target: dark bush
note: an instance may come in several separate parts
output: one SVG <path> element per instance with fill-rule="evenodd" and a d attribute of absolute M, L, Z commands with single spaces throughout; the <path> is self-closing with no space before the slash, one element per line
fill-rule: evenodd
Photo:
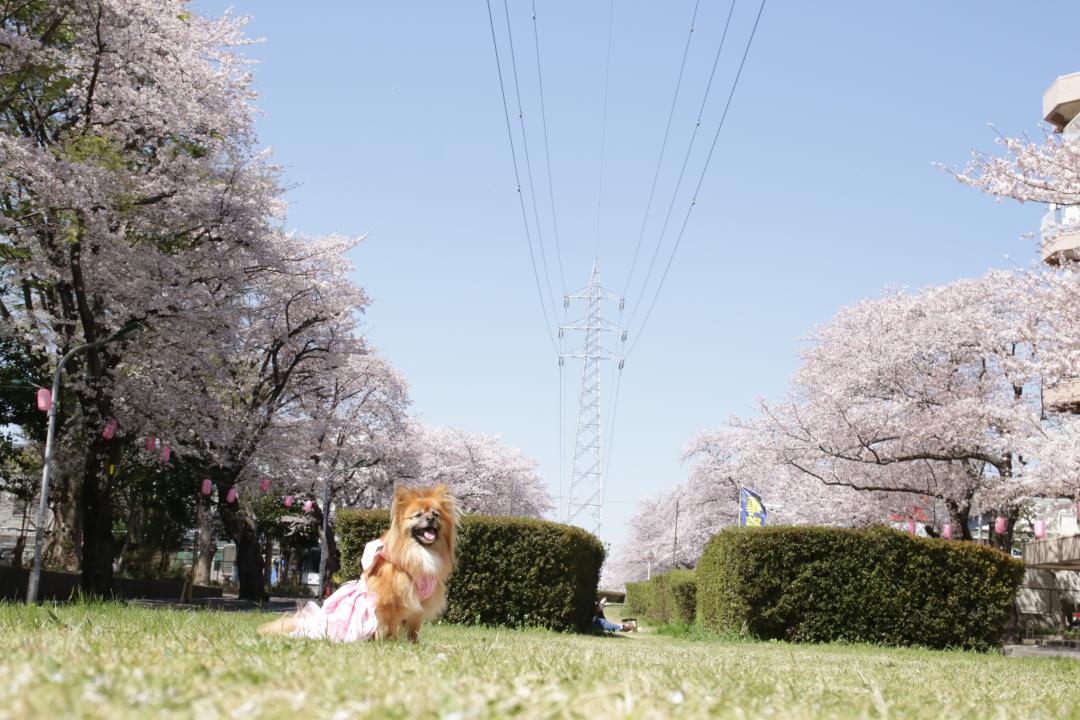
<path fill-rule="evenodd" d="M 699 622 L 710 629 L 768 639 L 817 642 L 836 641 L 899 645 L 916 644 L 936 648 L 954 647 L 984 650 L 999 646 L 1023 572 L 1023 564 L 1001 552 L 969 542 L 921 539 L 884 527 L 862 530 L 814 527 L 781 527 L 773 528 L 727 528 L 710 540 L 697 567 L 697 605 Z"/>
<path fill-rule="evenodd" d="M 696 583 L 694 571 L 678 569 L 656 576 L 645 582 L 627 583 L 627 604 L 631 611 L 656 623 L 669 624 L 688 624 L 694 622 L 696 611 Z"/>
<path fill-rule="evenodd" d="M 454 622 L 585 630 L 591 625 L 604 549 L 596 537 L 579 528 L 541 520 L 516 517 L 468 515 L 463 518 L 459 535 L 457 566 L 449 582 L 447 620 Z M 360 576 L 360 556 L 367 542 L 383 534 L 389 525 L 389 512 L 384 510 L 342 510 L 336 519 L 342 566 L 336 577 L 343 581 Z"/>

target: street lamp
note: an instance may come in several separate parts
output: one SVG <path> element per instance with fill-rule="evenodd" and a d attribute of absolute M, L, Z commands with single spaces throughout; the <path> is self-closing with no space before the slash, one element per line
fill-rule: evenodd
<path fill-rule="evenodd" d="M 61 374 L 66 363 L 75 355 L 81 352 L 99 347 L 111 342 L 121 339 L 139 327 L 142 322 L 134 321 L 126 324 L 111 337 L 78 346 L 64 354 L 55 369 L 51 393 L 51 402 L 48 409 L 48 424 L 40 493 L 40 499 L 35 530 L 34 557 L 27 588 L 26 603 L 37 603 L 40 580 L 42 556 L 43 532 L 48 509 L 49 473 L 52 460 L 56 420 L 58 413 Z"/>

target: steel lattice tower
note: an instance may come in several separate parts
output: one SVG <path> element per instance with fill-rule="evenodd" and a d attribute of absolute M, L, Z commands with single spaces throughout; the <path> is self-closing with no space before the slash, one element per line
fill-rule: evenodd
<path fill-rule="evenodd" d="M 604 478 L 602 465 L 601 390 L 600 361 L 618 360 L 620 371 L 624 361 L 622 357 L 606 349 L 601 340 L 603 333 L 616 333 L 622 342 L 626 340 L 626 332 L 622 327 L 601 318 L 601 305 L 603 301 L 617 302 L 621 311 L 624 304 L 623 299 L 600 286 L 598 263 L 594 260 L 589 284 L 585 289 L 565 296 L 564 305 L 568 308 L 571 300 L 583 300 L 585 304 L 585 316 L 580 320 L 559 327 L 560 339 L 568 331 L 584 331 L 584 344 L 575 350 L 560 354 L 560 365 L 567 358 L 580 358 L 583 362 L 569 493 L 565 521 L 577 524 L 598 535 L 601 527 L 604 493 Z"/>

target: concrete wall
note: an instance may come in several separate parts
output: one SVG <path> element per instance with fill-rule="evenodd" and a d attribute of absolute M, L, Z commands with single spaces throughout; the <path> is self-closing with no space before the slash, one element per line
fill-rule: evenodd
<path fill-rule="evenodd" d="M 115 578 L 114 583 L 114 591 L 119 598 L 168 599 L 179 599 L 184 581 L 176 579 L 141 579 Z M 72 573 L 42 571 L 39 589 L 40 599 L 65 601 L 71 599 L 77 592 L 79 585 L 79 576 Z M 29 570 L 6 567 L 0 567 L 0 600 L 24 600 L 29 577 Z M 193 598 L 222 597 L 222 588 L 196 585 L 193 589 Z"/>
<path fill-rule="evenodd" d="M 1066 628 L 1067 620 L 1065 607 L 1069 604 L 1080 611 L 1080 572 L 1033 569 L 1028 568 L 1025 572 L 1015 603 L 1021 630 L 1059 630 Z"/>

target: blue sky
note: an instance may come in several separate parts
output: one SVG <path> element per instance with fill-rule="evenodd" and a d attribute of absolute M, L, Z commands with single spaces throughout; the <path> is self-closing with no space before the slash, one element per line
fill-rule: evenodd
<path fill-rule="evenodd" d="M 1032 261 L 1040 208 L 995 204 L 932 165 L 963 165 L 971 149 L 994 150 L 992 124 L 1004 134 L 1038 133 L 1042 93 L 1056 75 L 1080 70 L 1075 40 L 1080 5 L 1057 4 L 1037 10 L 1004 0 L 894 3 L 769 1 L 692 217 L 652 316 L 624 370 L 610 466 L 604 540 L 618 543 L 638 500 L 684 479 L 679 450 L 697 432 L 753 410 L 756 398 L 780 395 L 794 369 L 799 339 L 845 304 L 892 286 L 919 287 Z M 485 2 L 384 2 L 197 1 L 196 10 L 253 15 L 249 34 L 266 40 L 246 53 L 256 60 L 260 142 L 272 146 L 289 184 L 289 225 L 307 233 L 369 234 L 354 258 L 357 281 L 375 298 L 366 320 L 366 332 L 409 379 L 415 410 L 424 421 L 496 434 L 537 460 L 555 495 L 560 491 L 558 371 L 535 289 L 515 186 Z M 602 176 L 600 151 L 609 2 L 536 1 L 557 221 L 567 290 L 584 286 L 597 248 L 603 284 L 622 293 L 643 219 L 694 1 L 615 1 Z M 729 4 L 702 0 L 643 254 L 650 256 L 686 148 Z M 508 0 L 545 244 L 553 241 L 543 162 L 530 2 Z M 695 181 L 758 5 L 757 1 L 738 2 L 686 183 Z M 564 411 L 568 466 L 579 369 L 567 365 Z M 641 266 L 627 298 L 629 314 L 640 299 Z M 676 202 L 672 225 L 677 230 L 688 205 L 685 191 Z M 507 39 L 498 1 L 494 3 L 500 42 Z M 553 264 L 553 291 L 562 290 Z"/>

